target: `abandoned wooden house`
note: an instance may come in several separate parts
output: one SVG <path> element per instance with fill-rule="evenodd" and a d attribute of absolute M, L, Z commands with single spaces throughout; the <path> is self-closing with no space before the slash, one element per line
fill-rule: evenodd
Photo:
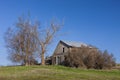
<path fill-rule="evenodd" d="M 65 41 L 59 41 L 59 42 L 52 56 L 52 64 L 54 65 L 58 65 L 62 63 L 65 59 L 65 55 L 69 54 L 67 53 L 71 53 L 78 52 L 80 50 L 81 46 L 89 47 L 88 46 L 88 45 L 84 43 L 79 42 Z M 92 48 L 91 46 L 90 48 Z"/>

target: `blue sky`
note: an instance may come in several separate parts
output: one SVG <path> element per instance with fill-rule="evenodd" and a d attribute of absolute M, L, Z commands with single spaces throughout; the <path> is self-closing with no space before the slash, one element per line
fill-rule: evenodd
<path fill-rule="evenodd" d="M 120 63 L 120 0 L 1 0 L 0 3 L 0 65 L 10 65 L 11 63 L 7 58 L 8 54 L 7 56 L 8 53 L 5 47 L 4 36 L 6 30 L 10 27 L 14 26 L 17 21 L 18 17 L 24 14 L 27 15 L 29 11 L 30 12 L 32 19 L 36 20 L 36 19 L 40 21 L 42 25 L 45 25 L 49 23 L 49 22 L 52 18 L 56 18 L 60 21 L 64 20 L 64 27 L 62 27 L 60 33 L 63 33 L 64 35 L 57 37 L 52 45 L 53 47 L 49 50 L 48 55 L 51 55 L 53 51 L 59 40 L 78 41 L 80 41 L 86 43 L 91 44 L 97 47 L 102 50 L 108 49 L 107 50 L 111 53 L 113 53 L 115 57 L 117 62 Z"/>

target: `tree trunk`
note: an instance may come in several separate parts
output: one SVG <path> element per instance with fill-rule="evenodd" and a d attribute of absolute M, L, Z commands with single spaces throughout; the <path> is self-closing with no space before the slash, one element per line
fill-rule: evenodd
<path fill-rule="evenodd" d="M 45 65 L 44 53 L 42 53 L 41 56 L 41 65 Z"/>
<path fill-rule="evenodd" d="M 26 66 L 30 65 L 26 62 L 25 65 Z"/>
<path fill-rule="evenodd" d="M 25 66 L 28 66 L 29 64 L 26 58 L 25 62 Z"/>

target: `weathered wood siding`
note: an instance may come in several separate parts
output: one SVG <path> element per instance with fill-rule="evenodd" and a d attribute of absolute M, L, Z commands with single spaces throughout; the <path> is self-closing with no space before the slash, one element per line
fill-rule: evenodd
<path fill-rule="evenodd" d="M 95 48 L 89 48 L 91 47 L 85 48 L 84 47 L 82 48 L 83 47 L 78 47 L 70 46 L 66 44 L 65 43 L 60 41 L 57 46 L 53 54 L 52 58 L 52 62 L 53 66 L 55 63 L 56 65 L 60 64 L 64 61 L 65 57 L 65 55 L 69 54 L 70 53 L 74 53 L 72 54 L 77 53 L 81 53 L 79 52 L 83 51 L 83 48 L 85 49 L 89 49 L 87 53 L 86 51 L 86 54 L 89 53 L 93 55 L 94 55 L 94 51 L 98 50 Z M 82 50 L 81 51 L 81 49 L 82 49 Z"/>
<path fill-rule="evenodd" d="M 64 61 L 64 56 L 67 52 L 68 54 L 69 48 L 60 42 L 59 42 L 54 52 L 52 60 L 52 64 L 59 64 Z"/>
<path fill-rule="evenodd" d="M 68 52 L 68 46 L 67 48 L 64 44 L 60 43 L 59 43 L 56 48 L 54 52 L 54 55 L 63 55 L 63 54 Z M 63 49 L 64 47 L 64 51 L 63 53 Z"/>

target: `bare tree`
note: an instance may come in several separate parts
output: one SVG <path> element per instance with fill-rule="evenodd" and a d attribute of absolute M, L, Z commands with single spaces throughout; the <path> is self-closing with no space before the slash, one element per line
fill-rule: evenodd
<path fill-rule="evenodd" d="M 34 59 L 34 54 L 37 53 L 39 54 L 41 60 L 41 64 L 44 65 L 45 63 L 45 54 L 47 51 L 48 47 L 52 42 L 56 35 L 56 34 L 59 30 L 62 25 L 58 24 L 54 22 L 51 22 L 50 26 L 45 29 L 39 27 L 39 23 L 38 22 L 32 23 L 29 18 L 27 19 L 22 18 L 24 17 L 20 17 L 14 29 L 10 29 L 6 32 L 5 37 L 7 47 L 10 53 L 10 59 L 14 62 L 21 62 L 22 64 L 29 65 L 32 63 L 30 62 L 34 62 L 35 58 Z"/>
<path fill-rule="evenodd" d="M 35 22 L 34 24 L 30 23 L 30 20 L 29 19 L 25 19 L 22 17 L 21 16 L 18 20 L 17 24 L 15 25 L 14 29 L 8 29 L 8 30 L 5 35 L 6 44 L 7 48 L 8 49 L 10 54 L 9 53 L 10 59 L 14 62 L 20 62 L 22 64 L 27 65 L 34 64 L 30 62 L 34 62 L 35 61 L 34 54 L 37 50 L 37 41 L 35 37 L 34 36 L 35 33 L 37 29 L 38 26 Z"/>
<path fill-rule="evenodd" d="M 58 24 L 55 24 L 53 21 L 50 25 L 50 26 L 43 30 L 39 33 L 37 34 L 40 34 L 35 37 L 37 38 L 40 48 L 39 53 L 41 60 L 41 64 L 44 65 L 45 65 L 45 54 L 49 45 L 51 44 L 56 35 L 56 34 L 59 30 L 62 25 Z"/>

